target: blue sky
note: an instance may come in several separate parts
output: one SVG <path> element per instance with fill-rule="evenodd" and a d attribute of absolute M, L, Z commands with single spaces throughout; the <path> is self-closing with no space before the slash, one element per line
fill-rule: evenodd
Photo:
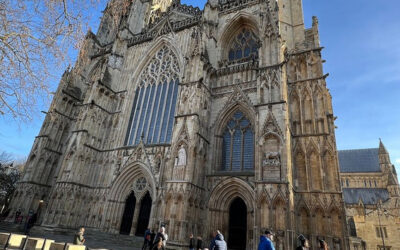
<path fill-rule="evenodd" d="M 315 14 L 319 19 L 321 45 L 325 47 L 323 51 L 323 58 L 327 61 L 324 66 L 325 73 L 330 73 L 327 83 L 333 98 L 334 113 L 338 118 L 335 123 L 338 127 L 336 131 L 337 145 L 338 149 L 366 148 L 377 147 L 380 137 L 391 155 L 391 159 L 400 174 L 400 103 L 400 18 L 398 12 L 400 8 L 400 1 L 396 0 L 375 1 L 355 0 L 303 0 L 306 27 L 311 27 L 311 17 Z M 29 154 L 34 138 L 38 133 L 45 115 L 39 112 L 31 124 L 17 124 L 8 118 L 0 118 L 0 151 L 4 150 L 19 156 L 25 156 Z M 101 0 L 102 4 L 93 12 L 92 30 L 97 30 L 100 14 L 104 7 L 105 0 Z M 182 2 L 200 7 L 204 6 L 205 1 L 182 0 Z M 48 110 L 45 106 L 41 110 Z M 61 76 L 61 71 L 56 74 Z"/>

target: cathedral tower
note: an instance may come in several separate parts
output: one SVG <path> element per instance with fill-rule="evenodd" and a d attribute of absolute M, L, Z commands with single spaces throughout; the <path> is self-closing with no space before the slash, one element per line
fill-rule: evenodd
<path fill-rule="evenodd" d="M 327 88 L 323 71 L 317 18 L 313 17 L 313 26 L 309 29 L 304 28 L 301 0 L 209 0 L 203 10 L 182 4 L 177 0 L 155 0 L 151 1 L 133 1 L 127 10 L 115 13 L 109 4 L 106 10 L 97 35 L 88 33 L 84 48 L 74 68 L 65 72 L 40 133 L 35 141 L 29 158 L 28 169 L 13 199 L 12 208 L 39 209 L 41 226 L 73 228 L 82 225 L 115 233 L 142 235 L 147 225 L 153 228 L 165 225 L 169 236 L 168 245 L 174 248 L 185 248 L 190 233 L 208 238 L 211 231 L 218 229 L 224 234 L 230 249 L 256 249 L 260 234 L 267 228 L 277 232 L 276 243 L 278 249 L 294 249 L 298 234 L 305 234 L 315 247 L 318 239 L 325 239 L 333 249 L 346 249 L 344 210 L 340 186 L 331 97 Z"/>

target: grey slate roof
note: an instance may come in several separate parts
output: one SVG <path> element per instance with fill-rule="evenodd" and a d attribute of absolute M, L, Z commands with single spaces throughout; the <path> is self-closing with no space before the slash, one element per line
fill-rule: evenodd
<path fill-rule="evenodd" d="M 368 188 L 343 188 L 343 190 L 344 200 L 346 204 L 358 204 L 360 199 L 361 198 L 364 204 L 367 205 L 371 205 L 375 204 L 380 200 L 383 202 L 389 199 L 389 194 L 387 190 L 388 189 Z"/>
<path fill-rule="evenodd" d="M 365 149 L 343 150 L 339 150 L 338 155 L 340 168 L 340 172 L 344 173 L 363 172 L 379 172 L 381 171 L 379 163 L 379 155 L 378 157 L 379 148 L 371 148 L 369 149 Z"/>

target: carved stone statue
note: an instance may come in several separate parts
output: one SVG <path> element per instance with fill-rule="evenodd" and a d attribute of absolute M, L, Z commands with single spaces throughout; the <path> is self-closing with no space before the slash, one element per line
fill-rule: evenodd
<path fill-rule="evenodd" d="M 186 151 L 182 144 L 178 152 L 178 160 L 177 165 L 180 166 L 185 166 L 186 164 L 186 160 L 187 156 L 186 155 Z"/>
<path fill-rule="evenodd" d="M 273 167 L 279 167 L 281 163 L 280 160 L 280 156 L 279 152 L 268 152 L 264 154 L 266 155 L 265 156 L 263 160 L 263 166 L 266 167 L 268 166 Z"/>

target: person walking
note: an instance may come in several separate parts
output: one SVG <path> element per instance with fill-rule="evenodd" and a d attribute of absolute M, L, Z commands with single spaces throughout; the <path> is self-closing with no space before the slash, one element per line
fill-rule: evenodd
<path fill-rule="evenodd" d="M 323 239 L 319 240 L 319 249 L 322 250 L 329 250 L 328 244 L 323 240 L 321 240 Z"/>
<path fill-rule="evenodd" d="M 189 241 L 189 250 L 194 250 L 195 248 L 195 239 L 193 238 L 193 234 L 190 234 Z"/>
<path fill-rule="evenodd" d="M 144 242 L 142 248 L 142 250 L 146 250 L 149 246 L 150 248 L 150 244 L 151 232 L 149 228 L 147 228 L 144 235 Z"/>
<path fill-rule="evenodd" d="M 30 210 L 26 220 L 24 231 L 25 235 L 29 235 L 29 232 L 32 227 L 33 227 L 36 222 L 37 215 L 35 214 L 37 213 L 34 214 L 33 210 Z"/>
<path fill-rule="evenodd" d="M 270 230 L 266 230 L 263 235 L 260 236 L 260 241 L 258 246 L 258 250 L 275 250 L 275 249 L 274 245 L 272 241 L 273 241 L 273 234 Z"/>
<path fill-rule="evenodd" d="M 297 247 L 296 250 L 307 250 L 311 247 L 310 246 L 308 239 L 307 239 L 302 235 L 301 234 L 298 238 L 300 241 L 300 246 Z"/>
<path fill-rule="evenodd" d="M 14 223 L 18 223 L 20 218 L 21 212 L 21 208 L 18 208 L 15 214 L 15 219 Z"/>
<path fill-rule="evenodd" d="M 159 241 L 153 246 L 152 250 L 165 250 L 165 249 L 162 238 L 159 238 Z"/>
<path fill-rule="evenodd" d="M 213 234 L 214 237 L 212 241 L 211 242 L 209 250 L 227 250 L 227 245 L 224 239 L 224 237 L 220 232 L 219 230 L 216 230 Z"/>
<path fill-rule="evenodd" d="M 82 245 L 86 242 L 85 241 L 84 235 L 85 229 L 84 227 L 79 227 L 78 232 L 74 235 L 74 239 L 73 244 L 78 245 Z"/>
<path fill-rule="evenodd" d="M 150 235 L 150 244 L 149 242 L 150 249 L 153 249 L 154 244 L 155 245 L 154 241 L 155 243 L 155 238 L 156 234 L 154 229 L 152 229 Z"/>
<path fill-rule="evenodd" d="M 197 238 L 196 250 L 202 250 L 203 248 L 203 242 L 201 237 L 199 235 Z"/>
<path fill-rule="evenodd" d="M 155 239 L 154 244 L 157 245 L 160 240 L 160 238 L 162 242 L 164 247 L 166 246 L 166 243 L 168 239 L 168 236 L 165 231 L 165 227 L 161 227 L 159 231 L 155 237 Z"/>

